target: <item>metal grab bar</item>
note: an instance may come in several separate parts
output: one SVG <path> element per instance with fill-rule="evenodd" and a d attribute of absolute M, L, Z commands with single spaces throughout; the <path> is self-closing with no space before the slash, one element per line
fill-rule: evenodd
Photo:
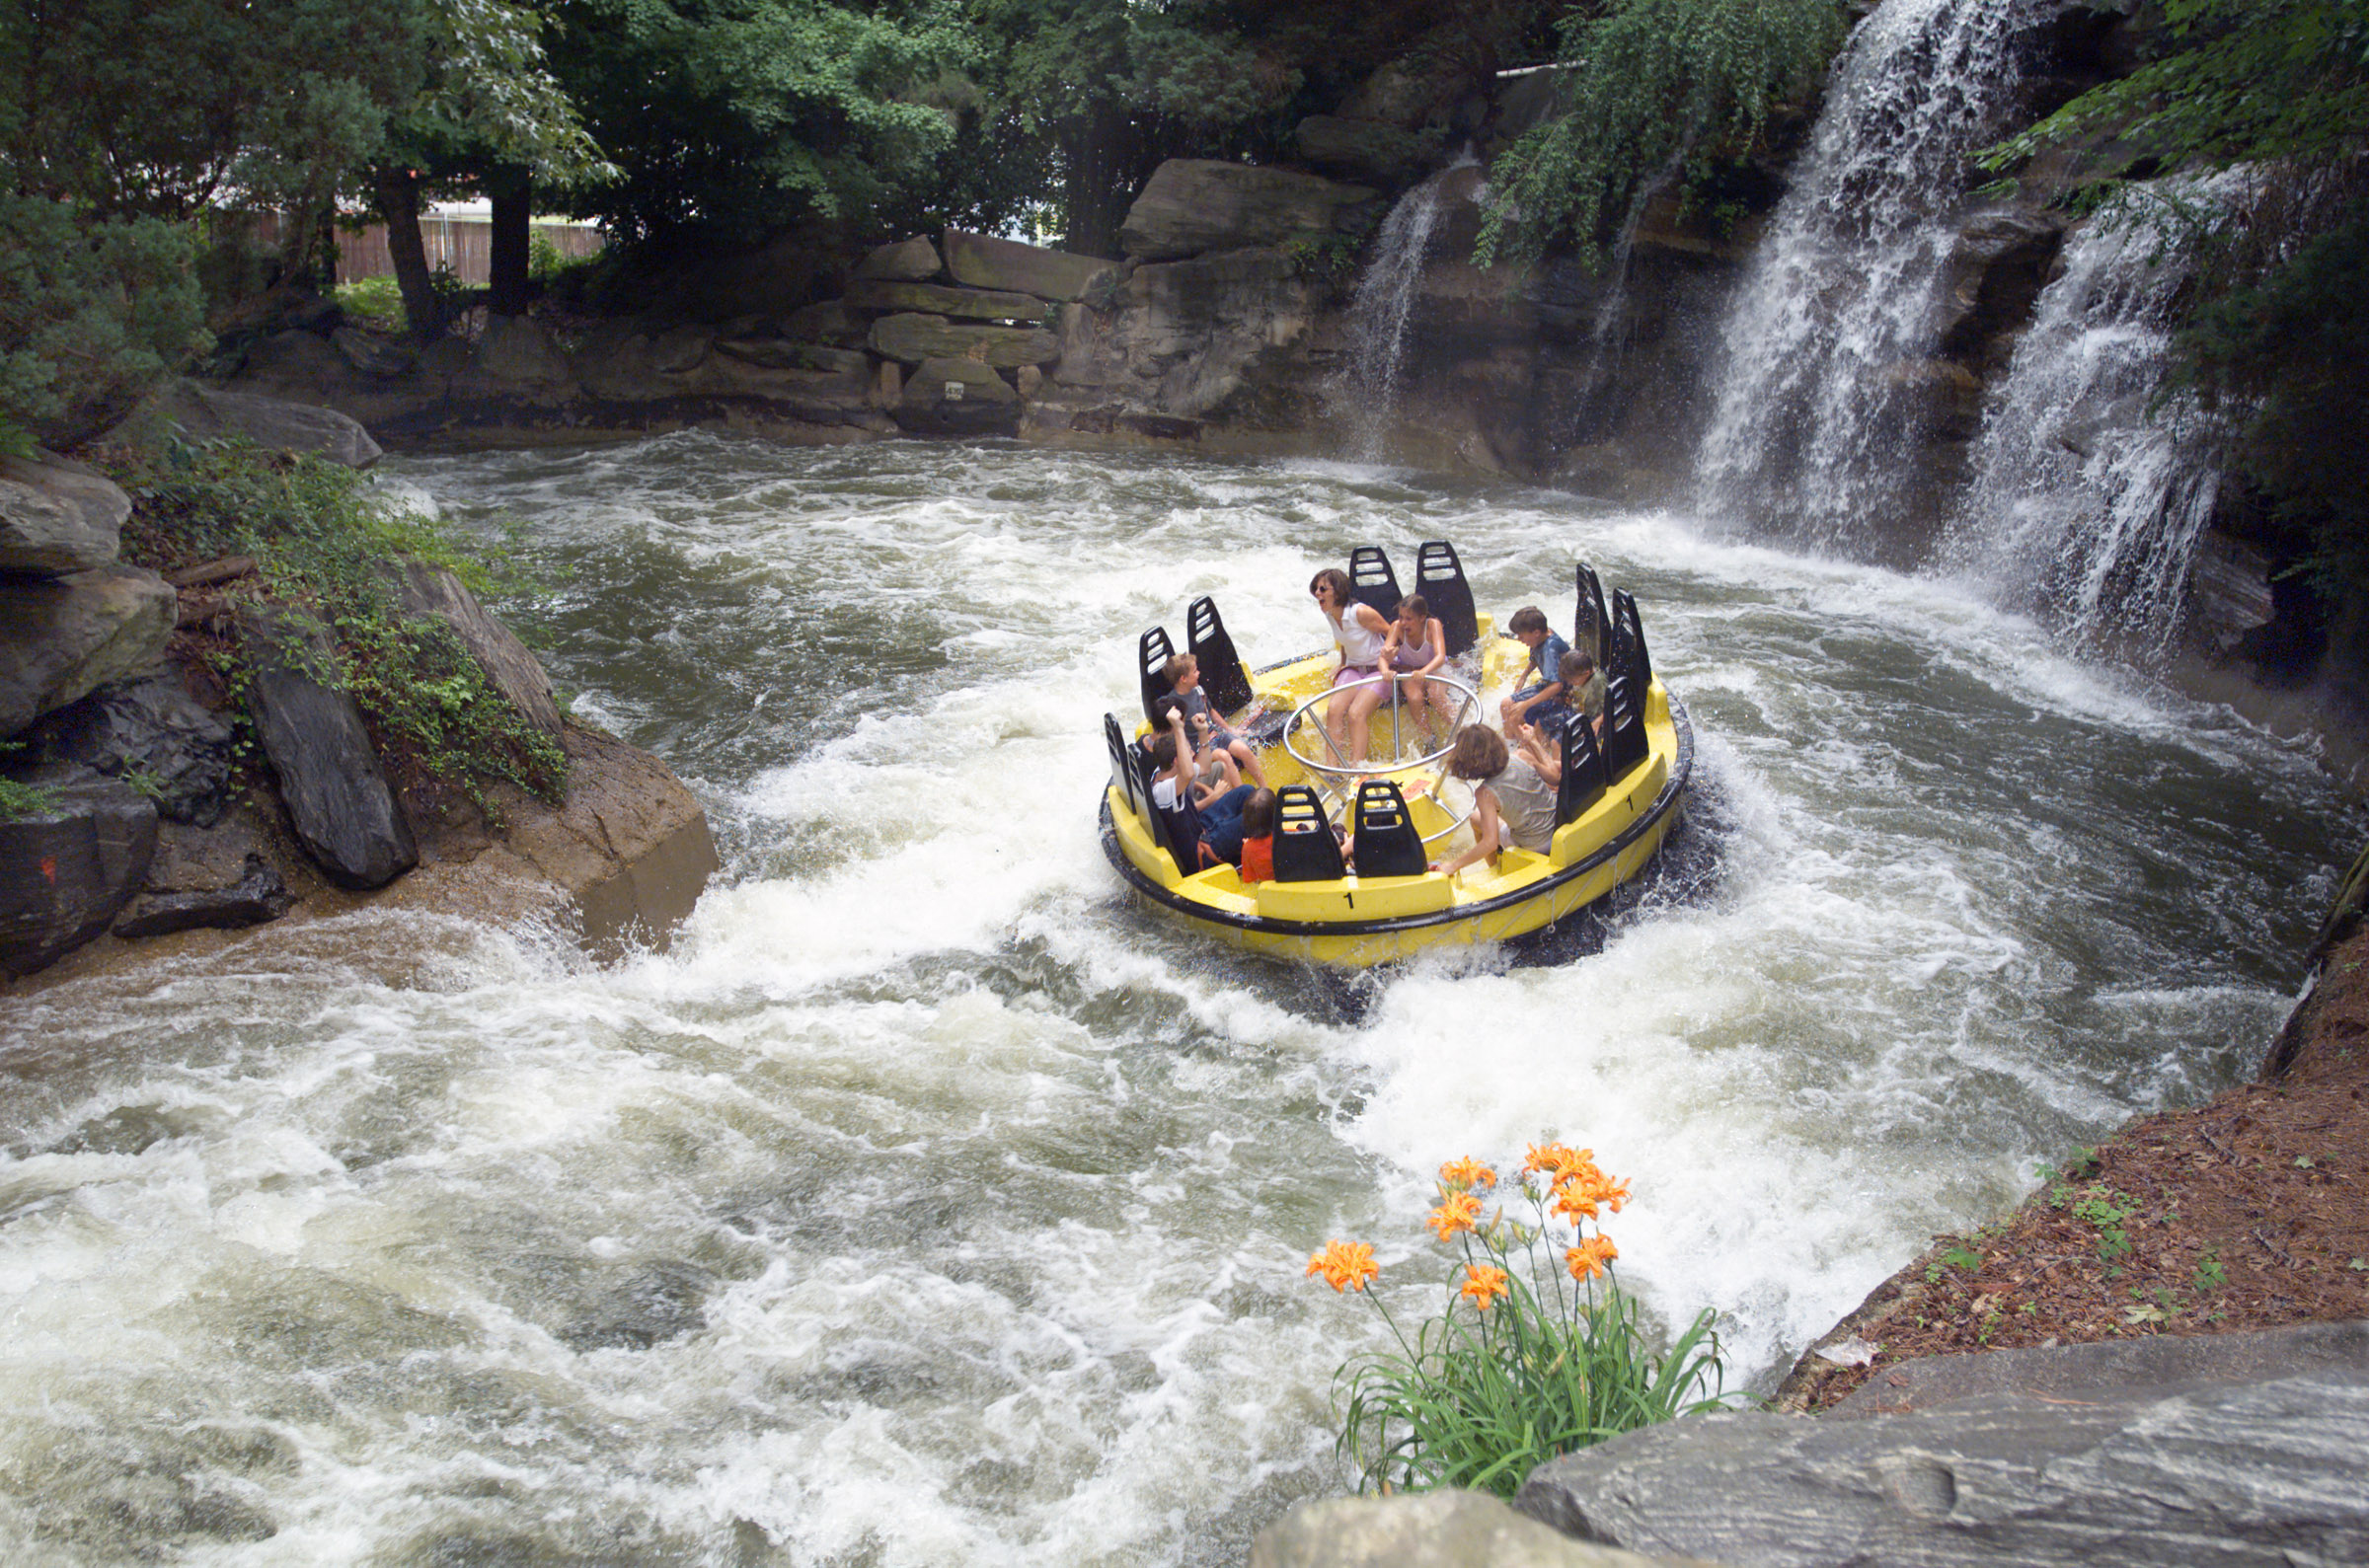
<path fill-rule="evenodd" d="M 1331 687 L 1295 707 L 1285 722 L 1281 738 L 1284 749 L 1332 798 L 1345 805 L 1348 795 L 1341 782 L 1424 766 L 1434 769 L 1429 792 L 1444 812 L 1449 808 L 1438 792 L 1444 777 L 1444 761 L 1454 748 L 1453 736 L 1479 708 L 1479 696 L 1472 686 L 1436 673 L 1423 677 L 1460 695 L 1461 701 L 1449 728 L 1450 741 L 1436 749 L 1410 757 L 1406 753 L 1405 706 L 1400 697 L 1400 683 L 1408 677 L 1395 672 L 1382 672 Z M 1393 756 L 1387 762 L 1377 759 L 1354 763 L 1342 760 L 1329 728 L 1311 711 L 1347 687 L 1370 685 L 1390 681 Z M 1295 742 L 1305 720 L 1312 718 L 1332 760 L 1323 762 L 1302 752 Z M 1471 819 L 1469 806 L 1443 829 L 1423 836 L 1425 845 L 1454 834 Z"/>

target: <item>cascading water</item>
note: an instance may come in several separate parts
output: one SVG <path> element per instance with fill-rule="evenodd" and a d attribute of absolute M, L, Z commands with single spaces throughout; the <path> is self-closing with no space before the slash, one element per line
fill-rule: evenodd
<path fill-rule="evenodd" d="M 1442 187 L 1447 174 L 1473 164 L 1470 154 L 1405 192 L 1382 223 L 1372 259 L 1358 282 L 1344 324 L 1349 356 L 1333 394 L 1344 411 L 1351 434 L 1351 457 L 1373 463 L 1387 457 L 1390 432 L 1396 411 L 1408 325 L 1418 293 L 1430 238 L 1441 208 Z"/>
<path fill-rule="evenodd" d="M 1845 551 L 1872 543 L 1877 528 L 1901 508 L 1914 470 L 1909 455 L 1932 395 L 1940 285 L 1956 231 L 1942 218 L 1964 192 L 1967 155 L 2000 133 L 2021 79 L 2013 43 L 2026 24 L 2027 0 L 1887 0 L 1859 25 L 1842 58 L 1812 139 L 1723 328 L 1726 354 L 1713 417 L 1698 456 L 1699 505 L 1708 514 L 1749 524 L 1755 533 Z"/>
<path fill-rule="evenodd" d="M 1974 477 L 1942 555 L 1947 569 L 1982 584 L 2007 609 L 2040 609 L 2079 641 L 2164 646 L 2178 628 L 2183 585 L 2218 489 L 2211 417 L 2186 397 L 2159 403 L 2170 347 L 2169 319 L 2192 268 L 2161 225 L 2133 212 L 2092 220 L 2069 239 L 2060 275 L 2038 297 L 2034 318 L 1990 405 L 1976 449 Z M 2243 195 L 2250 177 L 2234 173 L 2173 195 L 2187 211 L 2220 209 Z"/>

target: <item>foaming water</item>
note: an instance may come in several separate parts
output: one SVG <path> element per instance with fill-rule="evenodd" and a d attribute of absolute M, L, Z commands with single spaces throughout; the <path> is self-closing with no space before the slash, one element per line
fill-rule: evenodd
<path fill-rule="evenodd" d="M 1419 1311 L 1441 1271 L 1418 1227 L 1435 1164 L 1553 1134 L 1591 1146 L 1639 1194 L 1615 1227 L 1626 1276 L 1666 1319 L 1718 1307 L 1739 1376 L 1764 1381 L 1936 1230 L 1976 1222 L 2025 1189 L 2033 1162 L 2242 1076 L 2279 1015 L 2335 852 L 2361 832 L 2309 763 L 2230 717 L 2051 649 L 2040 630 L 1946 585 L 1705 537 L 1685 518 L 1326 463 L 1245 467 L 912 444 L 809 452 L 694 433 L 609 449 L 390 463 L 464 523 L 514 518 L 557 596 L 517 615 L 582 709 L 664 756 L 707 800 L 729 863 L 670 954 L 599 971 L 543 936 L 379 914 L 15 1004 L 0 1034 L 13 1091 L 0 1118 L 0 1546 L 13 1561 L 1148 1563 L 1230 1563 L 1292 1500 L 1339 1488 L 1327 1416 L 1333 1371 L 1377 1325 L 1302 1273 L 1328 1236 L 1374 1238 L 1398 1305 Z M 1573 554 L 1639 593 L 1657 664 L 1698 724 L 1704 803 L 1662 878 L 1555 965 L 1467 954 L 1349 984 L 1207 948 L 1130 907 L 1094 842 L 1102 710 L 1129 710 L 1135 635 L 1210 591 L 1253 663 L 1316 642 L 1305 580 L 1357 543 L 1454 539 L 1487 610 L 1537 602 L 1565 620 Z"/>

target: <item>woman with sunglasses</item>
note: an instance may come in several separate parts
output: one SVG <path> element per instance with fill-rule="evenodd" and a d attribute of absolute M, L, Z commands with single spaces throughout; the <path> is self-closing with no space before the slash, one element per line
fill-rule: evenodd
<path fill-rule="evenodd" d="M 1309 588 L 1341 650 L 1342 663 L 1333 679 L 1334 695 L 1325 711 L 1325 725 L 1339 763 L 1353 766 L 1366 761 L 1370 717 L 1383 700 L 1387 683 L 1378 677 L 1391 623 L 1371 607 L 1353 599 L 1349 575 L 1337 568 L 1325 568 L 1314 575 Z"/>

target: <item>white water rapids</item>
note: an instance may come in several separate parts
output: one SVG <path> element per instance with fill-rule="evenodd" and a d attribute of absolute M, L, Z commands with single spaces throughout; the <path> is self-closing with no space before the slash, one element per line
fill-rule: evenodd
<path fill-rule="evenodd" d="M 1627 513 L 1559 494 L 1323 465 L 1254 467 L 903 443 L 825 451 L 688 433 L 603 450 L 391 461 L 464 519 L 510 513 L 559 593 L 530 623 L 578 709 L 665 757 L 708 802 L 728 864 L 670 954 L 599 970 L 548 937 L 386 912 L 258 937 L 222 956 L 10 1001 L 0 1032 L 0 1560 L 67 1564 L 1229 1564 L 1294 1499 L 1338 1490 L 1328 1408 L 1334 1369 L 1379 1339 L 1372 1311 L 1302 1273 L 1330 1236 L 1373 1239 L 1403 1313 L 1431 1303 L 1445 1260 L 1419 1229 L 1433 1167 L 1465 1152 L 1502 1161 L 1548 1134 L 1590 1147 L 1638 1195 L 1613 1225 L 1625 1278 L 1665 1318 L 1719 1308 L 1735 1381 L 1765 1381 L 1937 1231 L 1978 1223 L 2027 1190 L 2035 1163 L 2247 1075 L 2286 1005 L 2297 955 L 2362 827 L 2305 756 L 2128 675 L 2055 652 L 2038 630 L 1948 585 L 1724 542 L 1676 516 Z M 1130 907 L 1095 842 L 1104 710 L 1130 711 L 1135 635 L 1212 591 L 1254 664 L 1317 643 L 1307 577 L 1372 540 L 1410 573 L 1418 540 L 1453 539 L 1489 611 L 1537 602 L 1567 624 L 1575 555 L 1638 594 L 1656 664 L 1699 727 L 1699 809 L 1643 903 L 1568 944 L 1560 963 L 1437 962 L 1354 987 L 1223 954 Z"/>

